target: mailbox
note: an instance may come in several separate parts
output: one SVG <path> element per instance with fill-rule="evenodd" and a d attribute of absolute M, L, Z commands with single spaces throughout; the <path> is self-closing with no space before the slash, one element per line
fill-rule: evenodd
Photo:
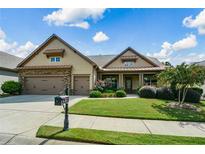
<path fill-rule="evenodd" d="M 62 106 L 64 109 L 65 116 L 64 121 L 64 126 L 63 130 L 65 131 L 69 129 L 69 123 L 68 112 L 68 108 L 69 96 L 68 95 L 60 96 L 61 95 L 57 96 L 54 98 L 54 105 L 57 106 Z"/>
<path fill-rule="evenodd" d="M 61 106 L 68 103 L 69 101 L 69 96 L 56 96 L 55 99 L 54 103 L 56 107 L 57 106 Z"/>

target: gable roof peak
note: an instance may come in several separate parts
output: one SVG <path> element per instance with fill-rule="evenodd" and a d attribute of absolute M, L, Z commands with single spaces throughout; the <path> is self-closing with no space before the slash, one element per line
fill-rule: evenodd
<path fill-rule="evenodd" d="M 77 53 L 78 55 L 94 66 L 97 66 L 97 64 L 95 63 L 86 56 L 84 55 L 68 43 L 65 41 L 60 37 L 54 33 L 47 39 L 30 54 L 20 63 L 16 66 L 18 67 L 21 67 L 22 66 L 33 57 L 36 53 L 40 51 L 40 49 L 47 45 L 53 38 L 56 38 L 57 39 L 65 45 L 73 50 L 73 52 Z"/>
<path fill-rule="evenodd" d="M 103 66 L 103 68 L 107 67 L 109 65 L 114 61 L 119 58 L 119 57 L 125 53 L 130 50 L 131 51 L 135 54 L 139 56 L 145 60 L 149 63 L 156 67 L 159 67 L 159 65 L 151 61 L 150 59 L 136 51 L 136 50 L 129 46 L 119 54 L 113 58 L 113 59 Z"/>

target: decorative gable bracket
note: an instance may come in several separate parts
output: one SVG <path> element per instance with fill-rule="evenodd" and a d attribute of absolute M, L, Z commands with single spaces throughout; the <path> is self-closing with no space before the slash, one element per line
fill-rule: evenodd
<path fill-rule="evenodd" d="M 131 61 L 136 62 L 138 58 L 136 57 L 138 56 L 121 56 L 121 61 L 123 62 L 127 61 Z"/>
<path fill-rule="evenodd" d="M 63 57 L 64 55 L 65 49 L 48 49 L 44 51 L 43 54 L 44 54 L 48 57 L 47 58 L 55 56 L 58 56 Z"/>

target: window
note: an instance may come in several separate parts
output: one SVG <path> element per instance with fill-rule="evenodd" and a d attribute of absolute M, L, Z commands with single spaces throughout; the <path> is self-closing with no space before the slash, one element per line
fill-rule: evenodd
<path fill-rule="evenodd" d="M 157 85 L 157 79 L 155 74 L 144 74 L 144 84 L 147 85 Z"/>
<path fill-rule="evenodd" d="M 60 57 L 51 57 L 51 62 L 60 62 Z"/>
<path fill-rule="evenodd" d="M 107 75 L 103 75 L 102 78 L 102 80 L 106 81 L 107 85 L 107 87 L 113 89 L 117 89 L 117 80 L 118 76 L 114 75 L 111 76 Z"/>
<path fill-rule="evenodd" d="M 60 57 L 56 57 L 56 62 L 60 62 Z"/>
<path fill-rule="evenodd" d="M 134 61 L 125 61 L 123 62 L 124 66 L 125 67 L 134 67 Z"/>

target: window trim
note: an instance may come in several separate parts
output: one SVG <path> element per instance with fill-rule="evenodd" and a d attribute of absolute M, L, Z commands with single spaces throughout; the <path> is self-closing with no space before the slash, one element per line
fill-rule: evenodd
<path fill-rule="evenodd" d="M 50 60 L 50 62 L 60 62 L 61 60 L 61 58 L 59 57 L 51 57 Z M 58 59 L 60 60 L 57 60 Z"/>
<path fill-rule="evenodd" d="M 132 60 L 125 60 L 127 61 L 123 61 L 123 63 L 124 67 L 134 67 L 135 62 Z M 126 66 L 126 62 L 128 65 L 129 66 Z M 131 66 L 130 65 L 131 63 Z"/>

